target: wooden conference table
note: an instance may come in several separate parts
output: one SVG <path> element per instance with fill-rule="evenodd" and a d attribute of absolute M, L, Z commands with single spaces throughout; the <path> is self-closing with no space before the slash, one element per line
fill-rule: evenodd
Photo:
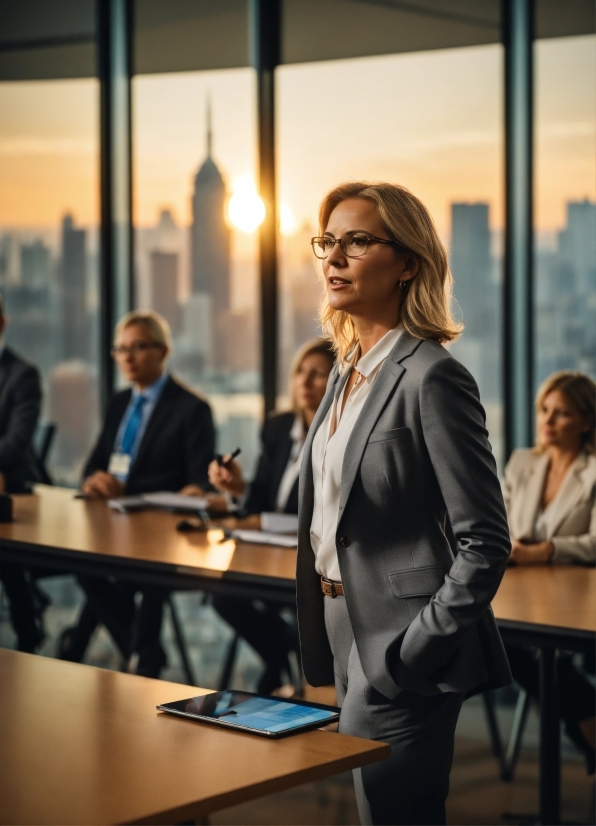
<path fill-rule="evenodd" d="M 390 751 L 389 745 L 327 731 L 317 730 L 277 740 L 236 732 L 156 712 L 156 704 L 208 693 L 202 689 L 0 649 L 0 824 L 59 824 L 180 823 L 200 819 L 217 810 L 386 758 Z"/>
<path fill-rule="evenodd" d="M 147 511 L 125 515 L 109 510 L 103 502 L 73 499 L 73 490 L 39 486 L 35 496 L 15 496 L 15 522 L 0 525 L 0 557 L 31 565 L 153 582 L 174 588 L 202 588 L 293 603 L 295 590 L 295 551 L 266 545 L 250 545 L 227 540 L 220 528 L 198 533 L 178 533 L 174 528 L 181 517 L 170 513 Z M 508 569 L 492 606 L 504 639 L 540 648 L 541 687 L 541 766 L 540 815 L 541 823 L 558 824 L 560 777 L 559 723 L 556 710 L 555 649 L 586 651 L 594 648 L 596 629 L 596 570 L 577 566 L 528 566 Z"/>
<path fill-rule="evenodd" d="M 557 649 L 584 652 L 594 652 L 596 643 L 596 569 L 579 566 L 522 566 L 508 568 L 492 605 L 504 642 L 537 647 L 539 654 L 540 692 L 540 805 L 539 823 L 544 824 L 559 824 L 561 775 L 560 754 L 560 726 L 557 697 L 556 663 Z"/>
<path fill-rule="evenodd" d="M 222 528 L 184 533 L 176 531 L 176 525 L 182 518 L 180 514 L 151 510 L 125 514 L 109 509 L 104 501 L 77 499 L 71 489 L 38 485 L 35 494 L 14 496 L 14 522 L 0 524 L 0 557 L 29 565 L 84 574 L 110 575 L 177 588 L 203 588 L 253 594 L 257 597 L 294 601 L 295 583 L 295 554 L 293 550 L 266 545 L 247 544 L 226 540 Z M 222 520 L 223 524 L 233 525 L 234 520 Z"/>

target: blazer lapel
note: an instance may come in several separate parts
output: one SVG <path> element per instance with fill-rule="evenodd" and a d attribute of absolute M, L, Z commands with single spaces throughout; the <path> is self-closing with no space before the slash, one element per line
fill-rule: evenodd
<path fill-rule="evenodd" d="M 275 465 L 272 471 L 270 482 L 270 489 L 273 493 L 273 499 L 275 500 L 278 491 L 283 477 L 289 461 L 293 445 L 292 439 L 290 435 L 290 430 L 288 430 L 275 455 Z"/>
<path fill-rule="evenodd" d="M 135 467 L 139 466 L 148 448 L 154 443 L 156 434 L 161 430 L 168 420 L 168 407 L 167 402 L 175 386 L 175 384 L 170 376 L 159 397 L 149 420 L 132 467 L 131 474 Z"/>
<path fill-rule="evenodd" d="M 584 489 L 581 474 L 588 462 L 584 453 L 580 453 L 570 468 L 556 496 L 552 502 L 547 514 L 548 536 L 553 537 L 560 525 L 571 512 L 580 499 Z"/>
<path fill-rule="evenodd" d="M 10 363 L 12 360 L 10 351 L 5 347 L 0 358 L 0 397 L 4 391 L 4 384 L 9 375 L 10 371 Z"/>
<path fill-rule="evenodd" d="M 517 498 L 517 506 L 512 527 L 514 537 L 519 540 L 532 538 L 536 518 L 540 508 L 542 494 L 549 462 L 548 457 L 545 453 L 535 458 L 530 467 L 523 495 Z"/>
<path fill-rule="evenodd" d="M 347 501 L 371 433 L 388 400 L 405 371 L 401 361 L 414 353 L 422 341 L 404 331 L 383 364 L 360 413 L 346 447 L 342 470 L 339 512 L 341 516 Z"/>
<path fill-rule="evenodd" d="M 325 395 L 320 405 L 309 429 L 305 443 L 299 478 L 299 533 L 304 524 L 309 531 L 312 516 L 313 498 L 312 459 L 312 444 L 317 431 L 324 419 L 332 403 L 335 394 L 347 379 L 348 371 L 340 377 L 338 366 L 335 365 L 331 374 Z"/>

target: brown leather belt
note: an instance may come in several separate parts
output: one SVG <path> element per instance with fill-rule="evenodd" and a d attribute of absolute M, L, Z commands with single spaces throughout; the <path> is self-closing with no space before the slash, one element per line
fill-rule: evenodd
<path fill-rule="evenodd" d="M 343 586 L 341 582 L 332 581 L 325 578 L 321 576 L 321 589 L 324 595 L 329 597 L 334 598 L 338 596 L 344 596 Z"/>

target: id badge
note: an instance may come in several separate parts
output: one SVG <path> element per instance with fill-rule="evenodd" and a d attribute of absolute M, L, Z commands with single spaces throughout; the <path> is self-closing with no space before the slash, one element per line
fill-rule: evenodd
<path fill-rule="evenodd" d="M 111 454 L 109 463 L 108 472 L 114 476 L 125 478 L 128 476 L 131 462 L 131 458 L 129 454 L 115 452 Z"/>

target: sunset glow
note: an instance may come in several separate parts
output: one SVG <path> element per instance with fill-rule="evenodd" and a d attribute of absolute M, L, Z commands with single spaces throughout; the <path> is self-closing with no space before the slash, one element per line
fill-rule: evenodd
<path fill-rule="evenodd" d="M 228 218 L 233 225 L 245 233 L 253 233 L 263 221 L 265 217 L 265 206 L 257 191 L 251 175 L 246 174 L 239 177 L 234 183 L 232 196 L 228 204 Z"/>

